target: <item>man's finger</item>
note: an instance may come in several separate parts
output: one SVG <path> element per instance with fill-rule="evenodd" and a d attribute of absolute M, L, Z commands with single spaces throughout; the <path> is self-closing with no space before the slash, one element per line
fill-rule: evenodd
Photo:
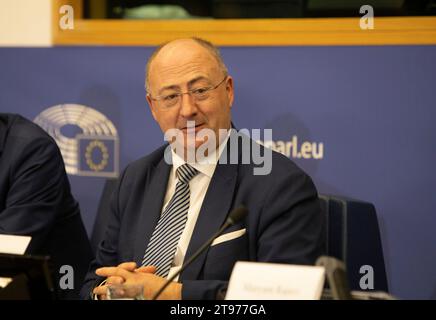
<path fill-rule="evenodd" d="M 138 268 L 134 270 L 135 272 L 150 273 L 156 273 L 157 270 L 155 266 L 145 266 Z"/>
<path fill-rule="evenodd" d="M 125 279 L 121 277 L 117 276 L 112 276 L 107 278 L 106 284 L 110 285 L 111 284 L 121 284 L 125 282 Z"/>
<path fill-rule="evenodd" d="M 125 262 L 120 264 L 117 266 L 126 270 L 133 271 L 137 266 L 138 265 L 134 262 Z"/>
<path fill-rule="evenodd" d="M 107 291 L 107 287 L 108 286 L 104 285 L 102 286 L 101 286 L 94 288 L 93 293 L 94 294 L 99 296 L 104 295 L 106 295 Z"/>
<path fill-rule="evenodd" d="M 131 272 L 126 270 L 122 268 L 116 267 L 101 267 L 103 268 L 98 268 L 95 272 L 98 276 L 107 277 L 116 276 L 121 277 L 124 279 L 128 279 L 131 274 Z"/>

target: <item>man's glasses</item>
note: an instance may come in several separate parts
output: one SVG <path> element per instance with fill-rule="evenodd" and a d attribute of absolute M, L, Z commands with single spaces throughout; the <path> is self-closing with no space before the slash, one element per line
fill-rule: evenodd
<path fill-rule="evenodd" d="M 221 82 L 214 86 L 210 86 L 197 88 L 189 90 L 186 92 L 177 92 L 166 95 L 159 96 L 155 97 L 149 97 L 153 100 L 158 101 L 161 106 L 165 108 L 170 108 L 179 104 L 184 94 L 188 94 L 196 101 L 203 101 L 208 99 L 210 95 L 212 90 L 214 90 L 220 86 L 227 78 L 226 75 Z"/>

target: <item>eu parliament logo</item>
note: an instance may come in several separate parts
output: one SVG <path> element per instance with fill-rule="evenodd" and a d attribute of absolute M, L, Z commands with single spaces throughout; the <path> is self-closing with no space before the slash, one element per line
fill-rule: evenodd
<path fill-rule="evenodd" d="M 33 121 L 41 127 L 54 138 L 60 149 L 65 165 L 66 172 L 71 175 L 106 177 L 118 177 L 119 171 L 119 140 L 117 131 L 113 123 L 102 113 L 92 108 L 83 105 L 73 104 L 61 104 L 49 108 L 40 113 Z"/>
<path fill-rule="evenodd" d="M 118 141 L 112 137 L 102 136 L 96 136 L 78 135 L 77 137 L 79 154 L 78 161 L 78 175 L 87 176 L 93 176 L 116 177 L 115 173 L 117 172 L 118 164 Z"/>

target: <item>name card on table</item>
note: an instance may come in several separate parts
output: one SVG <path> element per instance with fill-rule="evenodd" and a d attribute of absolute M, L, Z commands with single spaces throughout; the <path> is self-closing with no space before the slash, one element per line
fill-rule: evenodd
<path fill-rule="evenodd" d="M 21 255 L 24 254 L 31 239 L 31 237 L 29 236 L 24 236 L 8 235 L 0 234 L 0 253 L 11 254 L 17 254 Z"/>
<path fill-rule="evenodd" d="M 31 239 L 31 236 L 26 236 L 6 235 L 0 234 L 0 253 L 11 254 L 17 254 L 21 255 L 24 254 Z M 13 280 L 11 278 L 0 277 L 0 289 L 5 287 Z"/>
<path fill-rule="evenodd" d="M 324 285 L 325 275 L 325 268 L 317 266 L 308 266 L 281 264 L 253 262 L 237 262 L 232 272 L 225 300 L 319 300 L 321 296 Z"/>

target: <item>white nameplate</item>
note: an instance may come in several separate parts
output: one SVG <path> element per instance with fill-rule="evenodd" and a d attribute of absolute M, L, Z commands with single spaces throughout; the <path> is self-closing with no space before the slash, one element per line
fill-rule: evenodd
<path fill-rule="evenodd" d="M 11 278 L 4 278 L 0 277 L 0 288 L 4 288 L 5 287 L 11 282 L 12 282 L 13 279 Z"/>
<path fill-rule="evenodd" d="M 11 254 L 16 254 L 20 255 L 24 254 L 31 239 L 31 237 L 30 236 L 26 236 L 6 235 L 0 234 L 0 253 Z"/>
<path fill-rule="evenodd" d="M 225 300 L 319 300 L 321 296 L 324 285 L 325 275 L 325 268 L 316 266 L 308 266 L 281 264 L 250 262 L 237 262 L 232 272 Z"/>

